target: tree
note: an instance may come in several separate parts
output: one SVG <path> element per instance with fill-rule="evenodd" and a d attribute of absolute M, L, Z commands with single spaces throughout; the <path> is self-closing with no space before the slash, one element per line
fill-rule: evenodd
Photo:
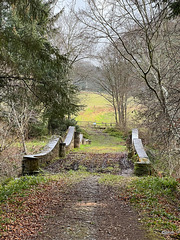
<path fill-rule="evenodd" d="M 178 29 L 177 20 L 174 22 L 168 19 L 168 4 L 166 3 L 156 8 L 154 2 L 150 0 L 146 1 L 143 0 L 137 1 L 124 0 L 120 1 L 107 1 L 88 1 L 88 9 L 80 12 L 80 20 L 88 27 L 91 32 L 94 31 L 99 39 L 108 39 L 109 41 L 124 59 L 129 62 L 139 76 L 145 83 L 147 88 L 158 107 L 157 113 L 162 121 L 165 134 L 169 138 L 169 132 L 172 132 L 171 136 L 179 140 L 179 131 L 176 124 L 178 117 L 179 106 L 178 101 L 178 90 L 175 90 L 175 86 L 179 78 L 177 68 L 179 68 L 178 55 L 177 49 L 179 45 L 179 42 L 177 36 Z"/>
<path fill-rule="evenodd" d="M 88 54 L 88 51 L 90 55 L 91 49 L 91 38 L 87 39 L 85 28 L 77 18 L 75 15 L 75 4 L 73 0 L 71 5 L 68 9 L 64 9 L 56 24 L 56 30 L 52 35 L 52 41 L 54 45 L 55 46 L 63 53 L 66 55 L 70 62 L 71 66 L 73 66 L 76 62 L 81 60 L 87 58 Z"/>
<path fill-rule="evenodd" d="M 93 1 L 87 0 L 87 9 L 79 11 L 79 18 L 86 26 L 90 34 L 94 33 L 101 43 L 109 41 L 122 57 L 126 61 L 132 66 L 135 77 L 139 79 L 139 86 L 145 83 L 146 87 L 141 89 L 140 100 L 143 107 L 140 113 L 143 113 L 141 122 L 143 122 L 145 126 L 149 128 L 152 135 L 152 141 L 156 140 L 155 142 L 160 149 L 164 152 L 168 162 L 167 166 L 170 167 L 173 159 L 175 149 L 179 147 L 180 132 L 179 121 L 180 102 L 179 95 L 180 90 L 179 79 L 179 48 L 180 44 L 178 36 L 179 34 L 179 17 L 175 18 L 168 18 L 171 16 L 170 1 L 164 1 L 158 4 L 153 0 L 137 0 L 133 1 L 129 0 L 111 0 Z M 178 167 L 177 163 L 173 165 Z M 163 143 L 163 150 L 161 147 Z"/>
<path fill-rule="evenodd" d="M 101 59 L 102 64 L 101 68 L 102 70 L 102 74 L 101 78 L 98 79 L 98 82 L 104 91 L 101 93 L 110 103 L 113 107 L 115 116 L 116 124 L 124 130 L 126 129 L 127 121 L 127 101 L 130 91 L 130 81 L 131 83 L 130 69 L 131 69 L 129 65 L 118 53 L 114 48 L 109 46 L 103 53 L 100 59 Z"/>
<path fill-rule="evenodd" d="M 0 71 L 1 87 L 1 99 L 4 99 L 3 88 L 6 87 L 12 88 L 10 86 L 15 84 L 19 86 L 18 81 L 23 82 L 25 87 L 31 91 L 36 97 L 37 104 L 43 103 L 46 109 L 46 113 L 51 108 L 51 113 L 57 116 L 63 116 L 67 114 L 71 111 L 75 111 L 78 107 L 74 100 L 74 96 L 76 93 L 76 89 L 68 78 L 68 73 L 70 65 L 66 56 L 60 54 L 59 50 L 50 43 L 48 37 L 55 21 L 59 15 L 53 16 L 51 13 L 51 4 L 53 4 L 57 1 L 25 0 L 27 1 L 17 0 L 5 0 L 1 2 L 0 11 L 1 24 L 0 29 L 1 40 L 0 45 L 0 57 L 1 67 Z"/>
<path fill-rule="evenodd" d="M 165 3 L 169 4 L 168 5 L 169 10 L 170 8 L 169 16 L 170 18 L 174 18 L 178 16 L 179 14 L 180 16 L 180 1 L 178 0 L 155 0 L 156 5 L 157 3 L 156 7 L 160 7 L 158 6 L 161 5 Z"/>

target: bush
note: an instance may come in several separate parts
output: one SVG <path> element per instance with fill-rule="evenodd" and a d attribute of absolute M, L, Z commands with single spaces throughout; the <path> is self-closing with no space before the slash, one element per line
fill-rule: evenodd
<path fill-rule="evenodd" d="M 116 128 L 108 128 L 104 131 L 107 133 L 111 136 L 113 136 L 119 138 L 124 138 L 124 133 L 121 132 L 121 131 Z"/>
<path fill-rule="evenodd" d="M 28 137 L 28 138 L 32 138 L 44 136 L 48 135 L 48 131 L 47 126 L 44 122 L 39 122 L 35 123 L 30 124 L 29 128 Z"/>
<path fill-rule="evenodd" d="M 87 131 L 81 128 L 79 128 L 80 132 L 83 134 L 83 138 L 88 139 L 90 138 L 89 134 L 86 132 Z"/>
<path fill-rule="evenodd" d="M 49 122 L 48 127 L 52 134 L 64 135 L 62 134 L 67 130 L 69 126 L 75 126 L 77 131 L 78 131 L 77 121 L 73 119 L 53 119 Z"/>

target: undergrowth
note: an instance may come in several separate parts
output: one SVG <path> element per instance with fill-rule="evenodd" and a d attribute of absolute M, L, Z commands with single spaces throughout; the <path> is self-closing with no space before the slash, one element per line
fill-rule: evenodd
<path fill-rule="evenodd" d="M 179 201 L 178 197 L 180 193 L 180 187 L 178 183 L 174 178 L 166 177 L 162 178 L 149 176 L 150 177 L 140 177 L 142 178 L 134 177 L 124 179 L 119 176 L 108 175 L 104 175 L 100 178 L 99 182 L 107 185 L 116 186 L 118 190 L 119 198 L 123 200 L 128 201 L 133 205 L 141 212 L 142 220 L 147 226 L 149 228 L 156 232 L 162 232 L 163 230 L 170 231 L 174 231 L 174 237 L 179 236 L 180 229 L 179 226 L 179 214 L 180 210 L 179 205 Z"/>
<path fill-rule="evenodd" d="M 160 231 L 166 230 L 178 232 L 180 229 L 178 228 L 179 224 L 179 203 L 178 196 L 179 188 L 178 183 L 175 179 L 168 177 L 161 178 L 157 177 L 145 177 L 143 178 L 139 178 L 133 181 L 128 187 L 127 193 L 125 193 L 129 195 L 130 202 L 142 210 L 146 224 L 149 227 L 156 231 Z"/>
<path fill-rule="evenodd" d="M 43 182 L 47 182 L 47 178 L 43 176 L 23 176 L 25 177 L 15 178 L 16 179 L 11 178 L 7 179 L 3 182 L 1 183 L 0 188 L 0 202 L 2 202 L 6 200 L 12 196 L 13 194 L 21 192 L 23 190 L 29 189 L 31 187 L 35 185 L 37 185 Z"/>
<path fill-rule="evenodd" d="M 91 173 L 86 172 L 85 167 L 81 166 L 80 166 L 78 171 L 69 170 L 66 174 L 62 173 L 54 175 L 47 175 L 29 176 L 25 176 L 18 178 L 12 179 L 14 178 L 9 178 L 4 181 L 0 184 L 0 203 L 1 203 L 7 200 L 11 197 L 13 197 L 13 194 L 23 193 L 24 190 L 27 190 L 42 183 L 47 183 L 50 181 L 57 181 L 61 179 L 65 180 L 66 183 L 69 184 L 80 181 L 81 180 L 89 175 Z"/>
<path fill-rule="evenodd" d="M 109 134 L 111 136 L 119 138 L 124 139 L 126 138 L 124 133 L 116 128 L 107 128 L 104 132 Z"/>

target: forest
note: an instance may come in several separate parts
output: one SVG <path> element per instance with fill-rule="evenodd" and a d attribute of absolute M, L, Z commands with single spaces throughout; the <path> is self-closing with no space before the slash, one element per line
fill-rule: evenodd
<path fill-rule="evenodd" d="M 1 240 L 20 239 L 63 239 L 61 240 L 74 239 L 161 240 L 180 239 L 179 219 L 180 175 L 180 39 L 180 0 L 4 0 L 0 0 L 0 207 L 0 236 Z M 80 139 L 80 133 L 85 144 L 69 150 L 62 157 L 60 154 L 46 164 L 39 166 L 35 176 L 28 176 L 22 170 L 26 159 L 41 161 L 36 156 L 54 137 L 61 142 L 57 147 L 66 146 L 64 141 L 69 125 Z M 133 149 L 132 129 L 137 129 L 147 154 L 148 164 L 148 176 L 136 176 L 134 167 L 138 161 L 138 153 Z M 75 134 L 72 138 L 75 144 Z"/>

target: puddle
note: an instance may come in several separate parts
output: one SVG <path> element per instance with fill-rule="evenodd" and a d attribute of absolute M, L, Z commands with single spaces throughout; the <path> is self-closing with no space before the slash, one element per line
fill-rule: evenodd
<path fill-rule="evenodd" d="M 75 205 L 81 207 L 95 207 L 100 206 L 105 207 L 106 205 L 107 204 L 92 202 L 79 202 Z"/>

